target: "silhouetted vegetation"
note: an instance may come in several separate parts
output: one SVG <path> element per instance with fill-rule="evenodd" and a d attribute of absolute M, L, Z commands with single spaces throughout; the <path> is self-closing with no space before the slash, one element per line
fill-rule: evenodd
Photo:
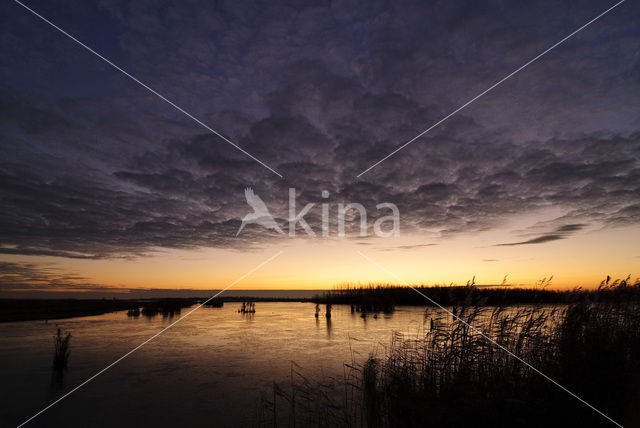
<path fill-rule="evenodd" d="M 477 294 L 471 289 L 451 311 L 458 319 L 435 307 L 426 307 L 422 333 L 408 337 L 394 332 L 390 345 L 382 355 L 372 355 L 364 361 L 346 364 L 343 379 L 311 381 L 293 368 L 289 387 L 275 385 L 273 395 L 264 395 L 257 413 L 258 426 L 271 426 L 461 427 L 472 426 L 605 426 L 613 424 L 500 347 L 508 350 L 624 426 L 640 426 L 640 414 L 636 411 L 640 403 L 640 284 L 619 281 L 603 285 L 598 291 L 578 293 L 582 299 L 563 306 L 528 305 L 517 307 L 491 307 L 475 305 Z"/>
<path fill-rule="evenodd" d="M 407 305 L 422 306 L 431 304 L 421 293 L 443 306 L 457 305 L 466 302 L 475 306 L 507 306 L 527 304 L 567 304 L 585 301 L 594 301 L 609 302 L 639 298 L 640 278 L 631 283 L 630 278 L 612 281 L 608 276 L 596 290 L 587 290 L 580 288 L 569 290 L 549 290 L 550 279 L 539 280 L 539 286 L 531 288 L 518 288 L 506 286 L 477 286 L 473 280 L 465 286 L 432 286 L 418 285 L 412 288 L 390 284 L 342 285 L 314 298 L 314 302 L 351 305 L 353 312 L 371 313 L 392 312 L 396 305 Z"/>
<path fill-rule="evenodd" d="M 251 301 L 243 301 L 241 306 L 239 310 L 238 311 L 239 313 L 248 314 L 252 314 L 256 312 L 255 307 L 255 302 Z"/>
<path fill-rule="evenodd" d="M 214 298 L 207 301 L 203 304 L 204 306 L 209 307 L 216 308 L 220 308 L 224 306 L 224 301 L 223 299 L 218 297 L 219 298 Z"/>
<path fill-rule="evenodd" d="M 70 354 L 70 341 L 72 336 L 70 332 L 64 333 L 62 331 L 59 327 L 55 336 L 54 337 L 54 351 L 53 366 L 54 370 L 59 371 L 66 369 L 68 362 Z"/>
<path fill-rule="evenodd" d="M 36 320 L 47 320 L 98 315 L 119 311 L 126 311 L 129 316 L 136 317 L 136 310 L 141 312 L 141 308 L 147 307 L 147 313 L 164 314 L 164 310 L 158 306 L 163 306 L 165 301 L 179 302 L 180 307 L 184 308 L 207 300 L 201 297 L 188 298 L 130 299 L 0 299 L 0 322 L 6 322 Z M 312 299 L 300 298 L 270 297 L 251 297 L 251 302 L 308 302 Z M 247 297 L 225 296 L 211 300 L 214 305 L 226 302 L 239 302 L 246 301 Z M 171 311 L 166 311 L 168 317 Z M 174 315 L 178 313 L 175 309 Z"/>
<path fill-rule="evenodd" d="M 140 304 L 131 301 L 108 299 L 92 300 L 70 299 L 0 299 L 0 322 L 22 321 L 29 320 L 48 320 L 84 316 L 97 315 L 122 310 L 127 310 Z"/>
<path fill-rule="evenodd" d="M 146 317 L 154 317 L 161 314 L 164 317 L 172 317 L 180 314 L 182 308 L 192 306 L 195 302 L 190 299 L 159 299 L 157 300 L 149 301 L 142 307 L 141 314 Z"/>
<path fill-rule="evenodd" d="M 118 311 L 127 311 L 131 316 L 135 316 L 135 310 L 142 307 L 157 308 L 156 315 L 165 313 L 163 307 L 190 307 L 202 299 L 196 298 L 172 298 L 170 299 L 133 299 L 129 300 L 109 299 L 0 299 L 0 322 L 35 320 L 47 320 L 97 315 Z M 169 316 L 170 309 L 167 313 Z"/>

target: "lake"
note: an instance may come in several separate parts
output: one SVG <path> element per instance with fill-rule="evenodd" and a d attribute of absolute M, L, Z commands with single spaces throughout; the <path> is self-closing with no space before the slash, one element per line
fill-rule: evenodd
<path fill-rule="evenodd" d="M 424 307 L 397 307 L 394 314 L 363 318 L 351 312 L 349 306 L 334 305 L 331 320 L 324 317 L 324 305 L 319 318 L 315 318 L 315 304 L 288 302 L 263 303 L 258 301 L 255 314 L 238 314 L 240 303 L 227 303 L 221 308 L 203 307 L 32 421 L 29 426 L 132 426 L 136 425 L 173 426 L 250 426 L 254 420 L 261 393 L 272 393 L 274 381 L 283 386 L 290 382 L 293 361 L 305 376 L 317 380 L 342 379 L 345 362 L 362 362 L 373 352 L 381 353 L 389 345 L 393 331 L 415 336 L 423 329 Z M 16 426 L 177 319 L 163 318 L 128 317 L 124 311 L 104 315 L 49 321 L 0 323 L 1 402 L 0 419 L 2 426 Z M 71 354 L 67 371 L 61 380 L 52 375 L 53 339 L 57 326 L 72 333 Z"/>

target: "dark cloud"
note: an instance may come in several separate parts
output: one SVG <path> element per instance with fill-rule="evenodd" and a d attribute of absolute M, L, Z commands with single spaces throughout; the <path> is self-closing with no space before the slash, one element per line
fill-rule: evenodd
<path fill-rule="evenodd" d="M 46 289 L 51 290 L 59 289 L 64 290 L 89 291 L 102 291 L 115 289 L 115 288 L 92 283 L 85 278 L 74 274 L 62 271 L 52 266 L 31 264 L 32 263 L 16 263 L 0 261 L 0 292 L 5 291 L 13 291 L 36 290 Z"/>
<path fill-rule="evenodd" d="M 400 207 L 403 235 L 428 231 L 443 236 L 501 228 L 506 217 L 552 206 L 567 214 L 557 220 L 567 225 L 510 245 L 542 243 L 565 238 L 587 223 L 609 227 L 635 225 L 640 222 L 640 130 L 637 125 L 640 39 L 635 19 L 639 6 L 626 3 L 573 39 L 359 179 L 356 175 L 481 91 L 602 11 L 602 4 L 591 1 L 559 8 L 556 2 L 535 2 L 516 6 L 506 2 L 393 3 L 292 5 L 275 2 L 180 5 L 172 3 L 103 1 L 98 5 L 89 2 L 61 17 L 55 3 L 43 5 L 43 13 L 212 126 L 285 176 L 280 179 L 214 135 L 207 134 L 185 117 L 13 5 L 5 5 L 1 62 L 0 115 L 0 253 L 85 258 L 134 257 L 159 248 L 220 247 L 234 249 L 255 249 L 270 240 L 287 239 L 252 225 L 236 239 L 240 218 L 248 212 L 243 192 L 250 185 L 285 227 L 289 187 L 297 188 L 297 212 L 307 203 L 317 204 L 305 219 L 319 233 L 321 202 L 331 202 L 331 227 L 335 234 L 337 203 L 358 202 L 366 206 L 370 223 L 381 215 L 375 204 L 391 201 Z M 346 232 L 357 236 L 358 222 L 353 221 Z M 323 189 L 332 194 L 326 201 L 320 196 Z"/>
<path fill-rule="evenodd" d="M 516 245 L 537 244 L 544 243 L 562 239 L 564 239 L 567 237 L 565 235 L 557 234 L 549 234 L 547 235 L 541 236 L 524 241 L 512 243 L 498 244 L 498 246 L 512 246 Z"/>
<path fill-rule="evenodd" d="M 411 250 L 429 247 L 438 245 L 434 243 L 431 243 L 427 244 L 404 245 L 391 247 L 385 247 L 378 249 L 381 251 L 385 251 L 404 250 Z"/>
<path fill-rule="evenodd" d="M 557 228 L 554 232 L 535 237 L 524 241 L 509 243 L 498 244 L 495 246 L 511 246 L 533 244 L 540 244 L 554 241 L 558 240 L 565 239 L 573 233 L 581 230 L 586 226 L 583 224 L 569 224 Z"/>

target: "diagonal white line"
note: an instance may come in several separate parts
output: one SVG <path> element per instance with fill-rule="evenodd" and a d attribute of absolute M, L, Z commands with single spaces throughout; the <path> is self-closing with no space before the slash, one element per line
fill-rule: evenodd
<path fill-rule="evenodd" d="M 220 138 L 281 178 L 284 177 L 272 168 L 231 141 L 220 133 L 209 126 L 161 94 L 138 79 L 105 57 L 58 26 L 18 0 L 13 0 L 18 4 L 46 23 L 93 54 L 135 82 L 170 105 L 174 108 L 188 117 L 204 128 Z"/>
<path fill-rule="evenodd" d="M 587 406 L 618 427 L 623 428 L 623 426 L 563 386 L 536 368 L 505 347 L 501 345 L 477 328 L 471 325 L 426 295 L 415 288 L 398 276 L 363 253 L 358 250 L 356 252 L 368 261 L 416 292 L 422 296 L 434 305 L 477 333 L 490 342 L 504 351 L 509 355 L 525 365 L 533 371 L 552 383 L 582 403 Z"/>
<path fill-rule="evenodd" d="M 145 345 L 171 328 L 210 301 L 262 267 L 281 255 L 284 251 L 278 251 L 277 253 L 255 267 L 237 279 L 220 291 L 195 307 L 186 314 L 178 319 L 131 350 L 92 376 L 32 416 L 20 424 L 18 428 L 22 427 L 76 391 L 84 386 L 109 369 Z"/>
<path fill-rule="evenodd" d="M 360 177 L 398 152 L 431 130 L 447 120 L 507 80 L 563 43 L 585 28 L 605 15 L 623 3 L 626 0 L 622 0 L 617 3 L 570 34 L 544 51 L 485 90 L 468 101 L 464 104 L 423 131 L 410 140 L 406 142 L 383 158 L 360 173 L 356 177 Z"/>

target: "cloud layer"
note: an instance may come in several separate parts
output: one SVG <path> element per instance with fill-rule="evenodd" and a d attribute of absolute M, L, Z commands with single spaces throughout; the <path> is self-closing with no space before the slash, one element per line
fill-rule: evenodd
<path fill-rule="evenodd" d="M 401 211 L 403 233 L 432 232 L 441 236 L 499 228 L 504 218 L 554 206 L 566 213 L 548 233 L 509 245 L 550 242 L 577 232 L 587 223 L 610 227 L 640 223 L 640 97 L 640 33 L 637 25 L 638 5 L 625 4 L 517 76 L 360 178 L 355 176 L 480 92 L 608 7 L 595 1 L 559 8 L 554 1 L 515 6 L 507 2 L 383 3 L 333 2 L 321 5 L 245 4 L 150 4 L 107 1 L 85 5 L 63 17 L 53 5 L 43 5 L 42 13 L 93 46 L 285 176 L 282 180 L 116 72 L 19 9 L 5 5 L 2 56 L 0 160 L 0 253 L 81 258 L 132 257 L 159 248 L 223 247 L 248 249 L 282 237 L 253 227 L 234 237 L 241 219 L 248 211 L 242 190 L 251 185 L 282 223 L 287 216 L 288 187 L 297 188 L 299 208 L 310 201 L 318 205 L 305 219 L 319 232 L 321 192 L 328 189 L 332 211 L 339 202 L 360 202 L 374 219 L 378 202 L 394 202 Z"/>

